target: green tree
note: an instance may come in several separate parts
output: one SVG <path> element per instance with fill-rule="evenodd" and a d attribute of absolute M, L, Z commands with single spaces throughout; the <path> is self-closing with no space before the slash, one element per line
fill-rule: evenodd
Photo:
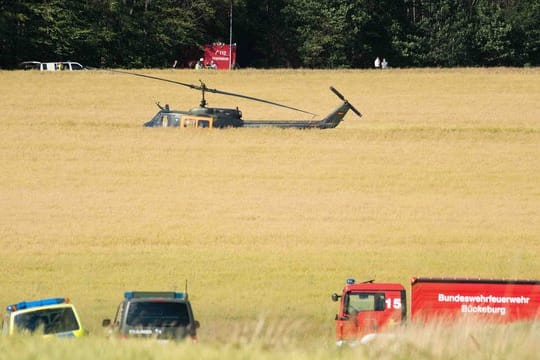
<path fill-rule="evenodd" d="M 477 63 L 490 66 L 512 65 L 515 58 L 515 50 L 512 43 L 512 26 L 509 20 L 505 16 L 500 6 L 488 0 L 481 0 L 475 9 L 475 17 L 474 46 L 477 52 Z"/>
<path fill-rule="evenodd" d="M 509 17 L 512 24 L 513 34 L 513 43 L 516 50 L 515 65 L 521 65 L 526 64 L 536 66 L 540 65 L 540 0 L 525 0 L 518 2 L 511 12 Z"/>
<path fill-rule="evenodd" d="M 348 1 L 330 0 L 325 1 L 309 0 L 291 0 L 282 12 L 287 20 L 287 26 L 291 30 L 287 40 L 294 44 L 297 51 L 300 66 L 316 68 L 340 66 L 346 62 L 346 55 L 344 38 L 346 33 L 345 17 L 350 5 Z"/>
<path fill-rule="evenodd" d="M 370 67 L 375 56 L 386 57 L 394 66 L 450 66 L 538 64 L 540 60 L 540 0 L 233 0 L 96 0 L 74 1 L 48 0 L 0 0 L 0 66 L 11 68 L 23 60 L 57 61 L 62 60 L 76 60 L 88 65 L 107 67 L 168 67 L 176 60 L 183 64 L 200 56 L 204 44 L 217 41 L 228 42 L 230 5 L 234 8 L 233 42 L 238 43 L 239 63 L 244 66 L 333 68 L 340 67 Z"/>
<path fill-rule="evenodd" d="M 399 45 L 397 46 L 396 39 L 400 38 L 407 32 L 407 21 L 405 7 L 403 2 L 392 0 L 365 0 L 361 1 L 357 1 L 350 17 L 346 19 L 347 23 L 350 28 L 349 32 L 351 35 L 348 41 L 349 58 L 353 67 L 369 67 L 373 66 L 373 61 L 375 57 L 385 58 L 390 61 L 392 66 L 400 66 L 404 63 L 400 53 Z"/>
<path fill-rule="evenodd" d="M 426 14 L 419 20 L 413 33 L 407 36 L 407 44 L 409 45 L 406 49 L 409 63 L 414 66 L 437 66 L 448 67 L 455 66 L 472 65 L 470 54 L 472 43 L 473 28 L 470 21 L 470 17 L 460 1 L 456 0 L 436 0 L 431 2 L 431 6 L 424 10 Z"/>
<path fill-rule="evenodd" d="M 294 45 L 287 41 L 287 29 L 284 17 L 280 14 L 287 1 L 285 0 L 245 0 L 235 2 L 233 12 L 234 16 L 233 33 L 233 42 L 239 44 L 238 50 L 239 62 L 241 66 L 264 67 L 273 67 L 294 66 L 291 62 L 295 58 L 296 50 Z"/>
<path fill-rule="evenodd" d="M 314 67 L 371 67 L 376 56 L 388 58 L 397 65 L 401 62 L 400 50 L 396 39 L 404 33 L 406 21 L 403 3 L 389 0 L 363 0 L 351 1 L 337 0 L 331 1 L 291 0 L 282 12 L 287 20 L 286 25 L 289 32 L 289 37 L 287 43 L 294 44 L 301 66 Z"/>
<path fill-rule="evenodd" d="M 14 67 L 22 60 L 36 59 L 34 55 L 40 57 L 47 56 L 49 52 L 44 46 L 40 46 L 42 37 L 43 27 L 42 20 L 34 10 L 37 1 L 2 1 L 0 4 L 0 58 L 3 66 Z"/>
<path fill-rule="evenodd" d="M 110 1 L 103 21 L 99 22 L 99 28 L 96 32 L 100 37 L 99 42 L 103 44 L 108 51 L 101 63 L 111 66 L 142 67 L 166 67 L 171 65 L 174 60 L 187 61 L 189 57 L 193 57 L 193 49 L 198 49 L 205 43 L 205 26 L 213 21 L 215 16 L 213 4 L 207 1 L 147 0 L 145 1 Z"/>
<path fill-rule="evenodd" d="M 22 16 L 13 5 L 7 1 L 0 0 L 0 68 L 5 67 L 14 67 L 16 64 L 17 42 L 19 37 L 17 25 L 24 20 L 18 18 Z"/>

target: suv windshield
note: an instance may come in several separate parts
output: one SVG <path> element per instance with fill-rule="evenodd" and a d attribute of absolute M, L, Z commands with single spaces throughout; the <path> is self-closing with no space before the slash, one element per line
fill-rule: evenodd
<path fill-rule="evenodd" d="M 38 310 L 19 314 L 15 316 L 14 321 L 17 331 L 28 331 L 30 332 L 41 331 L 45 334 L 52 334 L 78 330 L 79 326 L 74 313 L 71 307 L 63 307 L 61 308 Z"/>
<path fill-rule="evenodd" d="M 131 326 L 138 326 L 147 327 L 151 326 L 164 327 L 171 327 L 186 326 L 190 324 L 189 314 L 188 313 L 187 304 L 182 302 L 174 302 L 155 301 L 151 302 L 132 302 L 129 306 L 126 321 L 126 325 Z"/>

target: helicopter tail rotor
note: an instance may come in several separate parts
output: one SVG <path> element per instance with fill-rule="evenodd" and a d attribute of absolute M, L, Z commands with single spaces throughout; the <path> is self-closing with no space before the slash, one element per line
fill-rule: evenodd
<path fill-rule="evenodd" d="M 344 102 L 348 104 L 351 110 L 352 111 L 361 118 L 362 115 L 359 110 L 358 110 L 351 104 L 349 102 L 339 91 L 332 86 L 330 86 L 330 90 L 340 99 Z"/>

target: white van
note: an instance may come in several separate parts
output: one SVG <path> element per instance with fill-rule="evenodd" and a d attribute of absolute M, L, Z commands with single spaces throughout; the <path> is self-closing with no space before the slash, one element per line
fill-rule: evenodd
<path fill-rule="evenodd" d="M 33 69 L 43 71 L 65 71 L 63 70 L 69 71 L 84 70 L 85 68 L 80 63 L 68 61 L 64 62 L 48 62 L 42 63 L 44 62 L 30 61 L 25 61 L 20 64 L 21 68 L 27 70 L 31 70 Z"/>

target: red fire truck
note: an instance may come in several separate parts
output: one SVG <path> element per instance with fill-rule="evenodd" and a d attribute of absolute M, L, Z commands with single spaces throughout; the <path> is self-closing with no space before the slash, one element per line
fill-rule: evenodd
<path fill-rule="evenodd" d="M 221 70 L 237 69 L 236 56 L 236 51 L 237 47 L 236 44 L 213 43 L 205 45 L 204 54 L 204 67 L 210 68 Z"/>
<path fill-rule="evenodd" d="M 540 320 L 540 281 L 520 280 L 497 280 L 450 278 L 411 278 L 411 321 L 450 321 L 462 318 L 501 323 Z M 357 283 L 352 279 L 348 279 L 341 295 L 335 293 L 331 296 L 333 301 L 340 301 L 339 311 L 336 317 L 336 334 L 338 345 L 350 341 L 361 341 L 365 337 L 375 333 L 387 332 L 397 325 L 404 323 L 407 317 L 407 307 L 406 290 L 402 285 L 391 283 L 376 283 L 372 281 Z"/>

